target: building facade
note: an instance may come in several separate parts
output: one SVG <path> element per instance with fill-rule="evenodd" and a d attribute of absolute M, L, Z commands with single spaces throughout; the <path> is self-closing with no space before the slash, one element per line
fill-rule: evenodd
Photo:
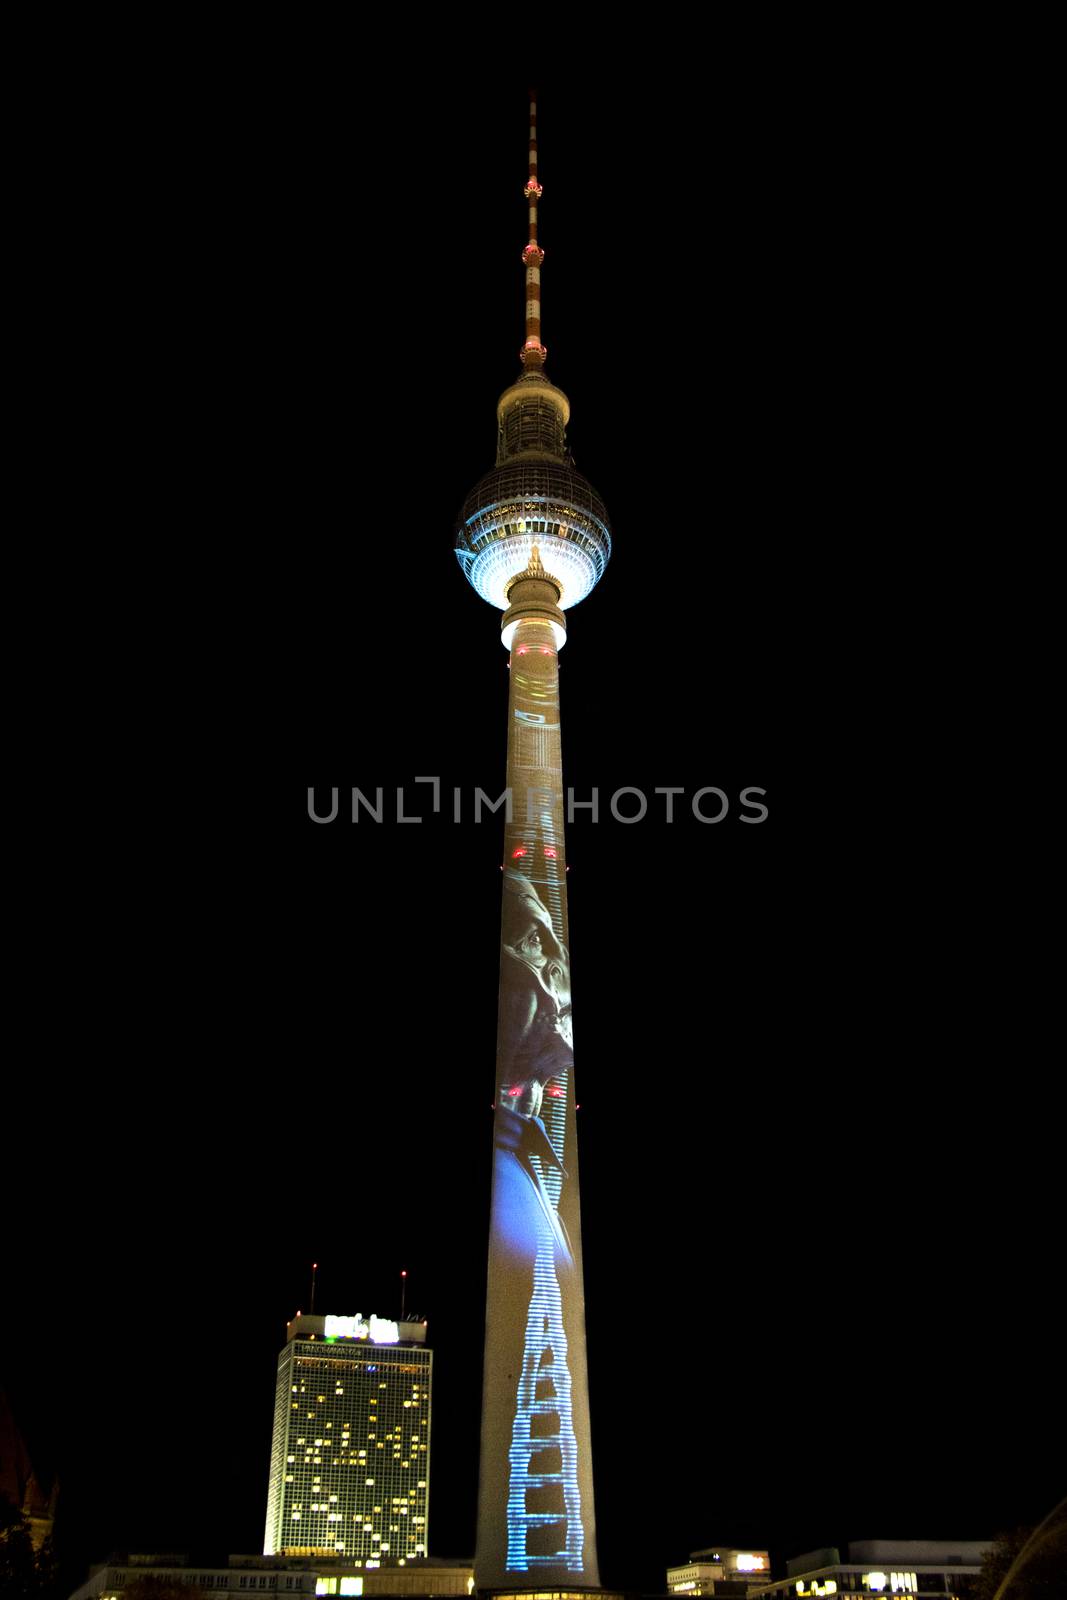
<path fill-rule="evenodd" d="M 75 1591 L 70 1600 L 121 1600 L 128 1585 L 147 1576 L 188 1588 L 192 1596 L 228 1595 L 240 1600 L 295 1600 L 299 1596 L 417 1597 L 429 1600 L 458 1600 L 473 1592 L 472 1563 L 427 1560 L 366 1571 L 340 1557 L 320 1559 L 237 1555 L 215 1564 L 197 1564 L 178 1554 L 117 1554 L 94 1567 L 87 1581 Z"/>
<path fill-rule="evenodd" d="M 504 612 L 499 633 L 510 660 L 507 783 L 510 799 L 505 835 L 492 1189 L 477 1534 L 475 1569 L 479 1589 L 533 1587 L 553 1592 L 599 1585 L 594 1522 L 575 1110 L 557 654 L 567 638 L 566 612 L 590 593 L 603 571 L 612 547 L 606 511 L 594 488 L 574 468 L 566 440 L 570 401 L 546 378 L 540 319 L 542 251 L 537 236 L 539 199 L 535 104 L 531 96 L 528 178 L 524 189 L 529 227 L 525 249 L 526 323 L 521 374 L 497 401 L 497 465 L 473 488 L 459 516 L 455 548 L 465 576 L 479 594 Z"/>
<path fill-rule="evenodd" d="M 288 1324 L 286 1345 L 279 1355 L 264 1550 L 266 1555 L 284 1554 L 341 1557 L 363 1572 L 426 1558 L 428 1547 L 432 1353 L 426 1344 L 426 1323 L 371 1318 L 298 1315 Z"/>
<path fill-rule="evenodd" d="M 745 1595 L 751 1590 L 763 1587 L 768 1582 L 771 1572 L 769 1552 L 765 1550 L 744 1549 L 721 1546 L 715 1546 L 690 1553 L 689 1562 L 667 1569 L 666 1579 L 667 1593 L 690 1596 Z"/>
<path fill-rule="evenodd" d="M 837 1548 L 820 1549 L 788 1560 L 786 1578 L 756 1589 L 753 1594 L 763 1600 L 826 1600 L 894 1600 L 967 1600 L 981 1569 L 982 1557 L 993 1541 L 874 1541 L 850 1542 L 844 1562 Z"/>

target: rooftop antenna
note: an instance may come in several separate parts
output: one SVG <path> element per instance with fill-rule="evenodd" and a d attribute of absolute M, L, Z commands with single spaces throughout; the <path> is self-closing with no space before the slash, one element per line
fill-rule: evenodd
<path fill-rule="evenodd" d="M 524 191 L 528 204 L 529 239 L 522 256 L 526 269 L 526 337 L 520 356 L 524 367 L 534 372 L 543 368 L 547 352 L 541 341 L 541 299 L 540 270 L 545 255 L 537 240 L 538 203 L 543 191 L 538 178 L 536 123 L 536 90 L 530 89 L 529 174 Z"/>
<path fill-rule="evenodd" d="M 401 1280 L 401 1321 L 405 1319 L 406 1296 L 406 1285 L 407 1273 L 406 1269 L 402 1269 L 400 1274 Z"/>
<path fill-rule="evenodd" d="M 310 1310 L 309 1315 L 314 1315 L 315 1298 L 315 1294 L 318 1263 L 313 1261 L 312 1266 L 310 1297 Z"/>

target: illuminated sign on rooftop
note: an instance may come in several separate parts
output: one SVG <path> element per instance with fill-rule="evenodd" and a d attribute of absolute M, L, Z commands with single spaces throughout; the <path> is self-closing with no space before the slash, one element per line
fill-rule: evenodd
<path fill-rule="evenodd" d="M 736 1568 L 740 1571 L 763 1571 L 767 1566 L 766 1556 L 753 1553 L 738 1553 L 736 1560 Z"/>
<path fill-rule="evenodd" d="M 366 1322 L 360 1313 L 351 1317 L 325 1316 L 324 1338 L 368 1339 L 375 1344 L 398 1343 L 400 1337 L 397 1323 L 372 1314 Z"/>

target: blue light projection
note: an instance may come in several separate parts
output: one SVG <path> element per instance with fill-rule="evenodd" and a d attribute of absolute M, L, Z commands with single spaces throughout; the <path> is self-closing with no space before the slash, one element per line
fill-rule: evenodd
<path fill-rule="evenodd" d="M 539 1243 L 527 1323 L 524 1356 L 509 1456 L 508 1535 L 507 1570 L 515 1571 L 562 1566 L 581 1573 L 583 1563 L 583 1533 L 578 1475 L 578 1450 L 573 1427 L 570 1374 L 567 1364 L 567 1341 L 563 1325 L 561 1292 L 556 1272 L 553 1234 L 546 1228 Z M 530 1554 L 531 1529 L 539 1528 L 551 1535 L 552 1553 Z"/>

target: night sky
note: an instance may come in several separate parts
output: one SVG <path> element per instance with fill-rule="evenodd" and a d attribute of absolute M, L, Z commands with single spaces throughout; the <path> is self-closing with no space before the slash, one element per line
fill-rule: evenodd
<path fill-rule="evenodd" d="M 981 736 L 995 675 L 966 595 L 966 530 L 927 470 L 954 426 L 941 383 L 960 325 L 995 133 L 945 55 L 860 51 L 843 74 L 809 37 L 629 45 L 610 60 L 539 73 L 543 331 L 550 377 L 571 397 L 571 450 L 611 513 L 616 552 L 601 585 L 572 615 L 560 672 L 565 778 L 576 790 L 718 785 L 732 800 L 721 825 L 676 821 L 574 823 L 568 849 L 590 1382 L 601 1577 L 656 1589 L 666 1565 L 715 1540 L 791 1553 L 856 1537 L 977 1537 L 1039 1517 L 1064 1493 L 1063 1386 L 1048 1298 L 1058 1253 L 1046 1060 L 1030 1019 L 1043 981 L 1005 907 L 1010 871 Z M 497 795 L 504 783 L 507 677 L 497 615 L 463 581 L 451 547 L 460 502 L 494 460 L 496 396 L 517 376 L 522 313 L 527 72 L 421 55 L 406 69 L 274 38 L 129 78 L 113 72 L 59 165 L 89 309 L 121 310 L 106 392 L 130 421 L 108 449 L 127 555 L 103 538 L 134 594 L 93 641 L 86 758 L 56 815 L 57 888 L 36 911 L 34 990 L 43 1000 L 11 1120 L 4 1370 L 33 1448 L 62 1475 L 60 1539 L 74 1570 L 112 1549 L 257 1550 L 262 1544 L 276 1355 L 319 1259 L 318 1310 L 396 1314 L 401 1266 L 435 1351 L 430 1545 L 434 1555 L 472 1554 L 488 1219 L 500 890 L 500 830 L 492 823 L 350 824 L 343 792 L 406 784 L 410 810 L 427 810 L 416 775 Z M 307 785 L 342 787 L 341 820 L 309 823 Z M 765 787 L 766 824 L 739 822 L 744 786 Z"/>

